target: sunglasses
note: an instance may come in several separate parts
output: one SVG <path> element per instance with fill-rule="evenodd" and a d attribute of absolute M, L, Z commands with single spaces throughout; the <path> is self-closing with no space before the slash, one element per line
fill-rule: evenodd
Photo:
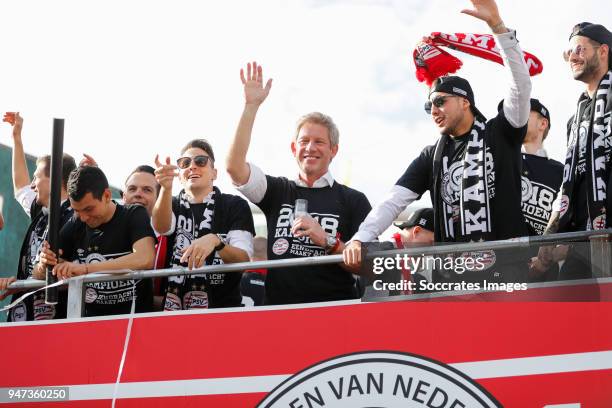
<path fill-rule="evenodd" d="M 205 167 L 208 163 L 208 162 L 213 160 L 208 156 L 203 155 L 199 155 L 194 157 L 182 157 L 177 160 L 177 166 L 181 169 L 186 169 L 191 166 L 192 161 L 199 167 Z"/>
<path fill-rule="evenodd" d="M 568 49 L 563 52 L 563 57 L 566 62 L 570 59 L 571 55 L 574 54 L 580 57 L 583 57 L 586 49 L 588 48 L 579 44 L 571 48 Z M 594 49 L 601 47 L 599 46 L 593 46 Z"/>
<path fill-rule="evenodd" d="M 429 100 L 425 102 L 425 106 L 424 107 L 425 111 L 429 114 L 431 114 L 432 106 L 435 106 L 439 108 L 443 106 L 448 98 L 455 97 L 457 97 L 454 95 L 447 95 L 443 96 L 438 96 L 433 99 L 433 100 L 429 101 Z"/>

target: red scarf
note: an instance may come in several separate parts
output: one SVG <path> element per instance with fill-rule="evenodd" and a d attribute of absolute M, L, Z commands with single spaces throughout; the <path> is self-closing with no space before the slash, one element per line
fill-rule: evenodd
<path fill-rule="evenodd" d="M 455 73 L 462 65 L 462 61 L 439 47 L 443 46 L 458 50 L 475 56 L 493 61 L 503 65 L 503 61 L 495 42 L 494 36 L 489 34 L 466 34 L 462 33 L 448 34 L 433 31 L 428 39 L 419 43 L 413 53 L 414 62 L 416 67 L 416 77 L 421 82 L 426 82 L 429 87 L 439 77 L 451 73 Z M 542 72 L 543 66 L 540 60 L 532 54 L 524 52 L 524 57 L 531 77 Z"/>

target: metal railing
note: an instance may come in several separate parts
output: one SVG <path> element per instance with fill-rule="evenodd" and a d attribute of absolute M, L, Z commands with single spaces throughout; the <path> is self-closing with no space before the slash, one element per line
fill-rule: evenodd
<path fill-rule="evenodd" d="M 485 242 L 440 244 L 383 251 L 375 251 L 367 254 L 368 259 L 376 257 L 388 257 L 398 254 L 412 256 L 420 256 L 477 251 L 528 248 L 535 245 L 540 246 L 576 242 L 590 242 L 592 271 L 595 277 L 612 277 L 612 259 L 610 247 L 610 238 L 612 234 L 612 228 L 603 230 L 572 232 Z M 155 278 L 171 276 L 192 275 L 211 273 L 241 272 L 250 269 L 269 269 L 302 266 L 312 266 L 342 263 L 342 255 L 328 255 L 315 257 L 286 259 L 270 261 L 257 261 L 207 266 L 191 270 L 184 268 L 132 271 L 134 270 L 118 270 L 106 273 L 101 272 L 70 278 L 62 284 L 68 286 L 68 301 L 67 318 L 82 317 L 83 302 L 84 298 L 83 285 L 87 283 L 120 280 Z M 31 279 L 14 281 L 8 288 L 20 291 L 27 291 L 44 287 L 46 281 Z"/>

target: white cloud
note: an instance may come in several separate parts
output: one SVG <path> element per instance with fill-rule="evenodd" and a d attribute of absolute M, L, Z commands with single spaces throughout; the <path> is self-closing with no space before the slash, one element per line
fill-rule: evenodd
<path fill-rule="evenodd" d="M 265 75 L 275 78 L 272 93 L 260 111 L 249 157 L 271 174 L 293 175 L 296 168 L 288 148 L 296 117 L 316 109 L 333 115 L 341 131 L 340 153 L 332 168 L 340 181 L 347 180 L 376 203 L 423 147 L 436 141 L 437 133 L 422 109 L 426 88 L 414 79 L 412 48 L 421 36 L 432 31 L 456 32 L 487 32 L 485 24 L 458 12 L 469 3 L 462 1 L 316 1 L 224 2 L 164 1 L 133 2 L 119 1 L 92 2 L 62 1 L 6 2 L 0 21 L 0 33 L 4 46 L 0 110 L 20 110 L 25 118 L 24 137 L 27 151 L 42 155 L 50 150 L 51 120 L 55 115 L 66 118 L 65 150 L 77 156 L 84 152 L 93 153 L 114 184 L 121 185 L 127 172 L 140 163 L 150 163 L 156 153 L 174 155 L 190 138 L 205 137 L 212 141 L 221 167 L 243 105 L 238 69 L 253 58 L 264 65 Z M 608 1 L 563 2 L 543 1 L 526 3 L 502 2 L 499 7 L 508 26 L 516 28 L 523 47 L 543 59 L 545 73 L 533 79 L 534 93 L 552 111 L 552 130 L 547 143 L 550 154 L 560 160 L 564 155 L 565 122 L 572 113 L 581 85 L 572 80 L 560 55 L 572 26 L 579 21 L 595 21 L 612 28 Z M 506 89 L 502 66 L 461 54 L 465 66 L 459 73 L 471 81 L 479 108 L 491 116 Z M 0 142 L 11 144 L 9 125 L 0 125 Z M 227 176 L 221 171 L 219 183 L 224 190 L 233 190 Z"/>

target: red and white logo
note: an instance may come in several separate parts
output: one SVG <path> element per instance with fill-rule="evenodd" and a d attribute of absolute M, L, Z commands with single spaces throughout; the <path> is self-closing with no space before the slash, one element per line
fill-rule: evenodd
<path fill-rule="evenodd" d="M 209 307 L 209 303 L 208 296 L 207 292 L 201 291 L 190 291 L 184 295 L 184 301 L 185 309 L 200 309 Z"/>
<path fill-rule="evenodd" d="M 443 363 L 413 354 L 387 351 L 371 351 L 339 356 L 312 366 L 292 376 L 270 392 L 258 406 L 267 408 L 278 407 L 323 406 L 331 408 L 340 407 L 406 407 L 410 406 L 437 407 L 461 407 L 480 408 L 501 407 L 501 405 L 487 390 L 463 373 Z"/>
<path fill-rule="evenodd" d="M 98 295 L 97 291 L 94 288 L 88 287 L 85 292 L 85 303 L 92 303 L 97 299 Z"/>
<path fill-rule="evenodd" d="M 603 214 L 594 219 L 592 225 L 594 230 L 605 229 L 606 227 L 606 216 L 607 215 Z"/>
<path fill-rule="evenodd" d="M 569 205 L 569 198 L 567 195 L 563 195 L 561 198 L 560 205 L 560 216 L 562 216 L 567 212 Z"/>
<path fill-rule="evenodd" d="M 283 238 L 280 238 L 275 241 L 272 248 L 273 253 L 277 255 L 281 255 L 285 253 L 288 249 L 289 248 L 289 244 L 287 240 Z"/>

